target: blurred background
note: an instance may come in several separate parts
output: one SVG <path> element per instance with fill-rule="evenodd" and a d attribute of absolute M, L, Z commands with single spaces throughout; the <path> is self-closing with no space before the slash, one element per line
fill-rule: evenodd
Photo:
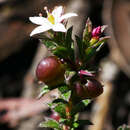
<path fill-rule="evenodd" d="M 92 21 L 94 27 L 101 25 L 109 25 L 105 33 L 111 36 L 111 38 L 108 42 L 95 57 L 94 63 L 98 65 L 101 69 L 98 78 L 103 81 L 104 87 L 104 93 L 100 97 L 95 100 L 87 107 L 85 112 L 81 113 L 81 118 L 89 119 L 95 124 L 94 126 L 81 128 L 79 129 L 88 130 L 115 130 L 121 125 L 125 124 L 130 125 L 130 1 L 128 0 L 0 0 L 0 130 L 41 130 L 38 127 L 38 123 L 43 120 L 45 115 L 49 115 L 50 112 L 45 104 L 45 102 L 51 101 L 53 96 L 57 95 L 56 91 L 47 95 L 40 100 L 36 99 L 39 92 L 39 88 L 35 76 L 35 69 L 39 61 L 44 57 L 48 55 L 48 53 L 44 46 L 40 44 L 39 39 L 30 37 L 30 32 L 36 27 L 29 20 L 29 16 L 38 16 L 38 14 L 42 12 L 45 15 L 43 8 L 46 6 L 51 10 L 55 6 L 61 5 L 65 6 L 65 12 L 76 12 L 79 16 L 69 20 L 68 26 L 74 25 L 74 34 L 81 36 L 86 21 L 89 16 Z"/>

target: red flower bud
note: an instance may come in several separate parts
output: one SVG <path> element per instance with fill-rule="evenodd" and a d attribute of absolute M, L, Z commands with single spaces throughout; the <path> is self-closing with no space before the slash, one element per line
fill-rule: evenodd
<path fill-rule="evenodd" d="M 39 81 L 41 81 L 50 86 L 55 86 L 63 82 L 64 80 L 65 67 L 64 66 L 59 59 L 55 56 L 50 56 L 46 58 L 42 60 L 41 60 L 37 67 L 36 71 L 36 75 Z"/>
<path fill-rule="evenodd" d="M 100 35 L 101 33 L 101 26 L 99 26 L 95 28 L 92 30 L 92 37 L 96 37 Z"/>

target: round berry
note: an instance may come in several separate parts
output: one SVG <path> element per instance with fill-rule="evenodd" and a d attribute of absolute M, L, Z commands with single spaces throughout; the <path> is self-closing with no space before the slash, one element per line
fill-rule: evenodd
<path fill-rule="evenodd" d="M 51 118 L 57 121 L 61 120 L 60 119 L 60 117 L 58 113 L 57 112 L 53 112 L 50 117 Z"/>
<path fill-rule="evenodd" d="M 91 80 L 87 80 L 87 83 L 83 85 L 79 82 L 78 81 L 75 85 L 75 90 L 76 96 L 77 96 L 82 99 L 93 98 L 95 98 L 103 93 L 103 87 L 100 82 L 94 79 L 89 79 Z"/>
<path fill-rule="evenodd" d="M 64 79 L 65 68 L 64 66 L 59 59 L 55 56 L 50 56 L 46 58 L 45 58 L 42 60 L 40 62 L 37 67 L 36 71 L 36 75 L 38 80 L 41 81 L 50 86 L 55 86 L 61 83 L 63 83 Z"/>

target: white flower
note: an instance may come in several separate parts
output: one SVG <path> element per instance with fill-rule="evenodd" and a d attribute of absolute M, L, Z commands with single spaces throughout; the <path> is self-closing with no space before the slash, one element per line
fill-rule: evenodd
<path fill-rule="evenodd" d="M 57 7 L 51 12 L 53 13 L 48 12 L 47 8 L 45 8 L 45 9 L 47 13 L 47 18 L 41 16 L 33 17 L 29 17 L 29 20 L 33 23 L 39 25 L 39 26 L 34 29 L 31 33 L 30 36 L 41 33 L 47 31 L 51 29 L 54 31 L 59 32 L 65 32 L 67 31 L 65 27 L 62 23 L 63 20 L 69 18 L 73 16 L 77 16 L 77 14 L 75 13 L 69 13 L 62 15 L 63 11 L 63 7 L 61 6 Z"/>

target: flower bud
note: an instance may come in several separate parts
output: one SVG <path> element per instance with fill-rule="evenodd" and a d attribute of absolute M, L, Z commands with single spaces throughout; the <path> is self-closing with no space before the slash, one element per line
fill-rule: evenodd
<path fill-rule="evenodd" d="M 101 33 L 101 26 L 99 26 L 95 28 L 92 30 L 92 37 L 96 37 L 100 35 Z"/>
<path fill-rule="evenodd" d="M 50 56 L 46 58 L 42 60 L 41 60 L 37 67 L 36 71 L 36 75 L 39 81 L 41 81 L 50 86 L 55 86 L 60 84 L 63 83 L 64 79 L 65 68 L 64 66 L 59 59 L 55 56 Z"/>

